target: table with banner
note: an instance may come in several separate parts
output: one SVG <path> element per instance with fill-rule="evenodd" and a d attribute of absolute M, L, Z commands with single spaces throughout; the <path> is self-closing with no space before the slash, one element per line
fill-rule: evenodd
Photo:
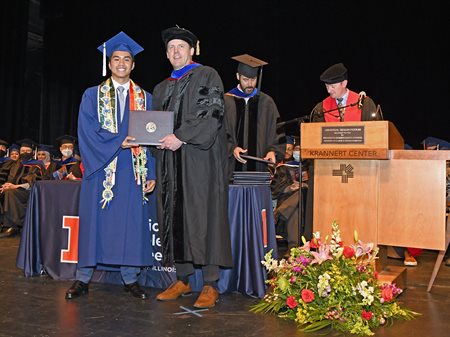
<path fill-rule="evenodd" d="M 25 277 L 47 275 L 56 280 L 75 280 L 76 265 L 78 252 L 78 206 L 81 181 L 40 181 L 35 183 L 31 191 L 16 263 L 17 268 L 23 269 Z M 220 270 L 219 292 L 239 292 L 249 296 L 263 298 L 266 288 L 266 271 L 261 262 L 268 251 L 272 250 L 276 258 L 276 240 L 270 188 L 268 185 L 229 185 L 229 216 L 233 261 L 233 268 Z M 151 235 L 154 263 L 143 269 L 138 282 L 143 286 L 165 289 L 176 277 L 174 267 L 161 265 L 162 258 L 156 218 L 155 195 L 150 194 L 149 228 Z M 94 274 L 92 281 L 116 284 L 121 284 L 120 272 L 114 269 L 97 269 Z M 200 291 L 202 286 L 201 270 L 199 268 L 190 280 L 193 291 Z"/>

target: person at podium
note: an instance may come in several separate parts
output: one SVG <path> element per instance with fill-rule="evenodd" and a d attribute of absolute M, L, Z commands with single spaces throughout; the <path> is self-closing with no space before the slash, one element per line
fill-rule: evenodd
<path fill-rule="evenodd" d="M 336 63 L 324 70 L 320 76 L 320 80 L 324 83 L 328 96 L 314 106 L 310 116 L 310 122 L 335 122 L 364 121 L 381 120 L 382 116 L 374 102 L 363 90 L 359 93 L 348 89 L 348 70 L 343 63 Z M 308 171 L 308 188 L 306 200 L 305 222 L 304 226 L 305 230 L 303 234 L 307 240 L 312 240 L 313 218 L 313 213 L 314 169 L 313 160 L 307 161 Z"/>
<path fill-rule="evenodd" d="M 311 122 L 336 122 L 361 121 L 380 120 L 381 116 L 373 100 L 362 91 L 359 93 L 348 89 L 348 71 L 343 63 L 338 63 L 329 67 L 320 75 L 320 79 L 325 85 L 328 95 L 324 100 L 316 104 L 311 114 Z"/>

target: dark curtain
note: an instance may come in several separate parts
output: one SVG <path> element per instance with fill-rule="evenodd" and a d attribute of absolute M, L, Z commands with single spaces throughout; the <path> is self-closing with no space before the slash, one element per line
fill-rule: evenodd
<path fill-rule="evenodd" d="M 136 57 L 136 66 L 131 77 L 145 89 L 151 92 L 154 86 L 170 74 L 171 68 L 166 57 L 160 34 L 162 29 L 176 25 L 192 30 L 200 39 L 201 55 L 194 58 L 197 62 L 214 67 L 219 72 L 227 91 L 236 86 L 236 64 L 232 56 L 247 53 L 268 62 L 264 69 L 261 89 L 273 97 L 284 121 L 309 114 L 316 103 L 327 96 L 325 88 L 319 79 L 320 73 L 332 63 L 343 62 L 349 69 L 349 88 L 357 92 L 364 91 L 381 106 L 385 118 L 393 122 L 407 143 L 415 148 L 420 147 L 420 141 L 429 136 L 449 140 L 448 121 L 445 101 L 450 91 L 450 66 L 449 59 L 450 23 L 444 1 L 433 0 L 426 2 L 401 0 L 388 3 L 374 1 L 337 3 L 331 0 L 307 2 L 260 1 L 257 5 L 238 3 L 218 7 L 209 1 L 181 2 L 160 2 L 156 7 L 152 1 L 137 0 L 124 7 L 123 2 L 112 0 L 16 0 L 3 2 L 1 14 L 0 91 L 2 105 L 0 129 L 0 137 L 10 141 L 27 136 L 45 143 L 52 143 L 56 137 L 65 133 L 76 135 L 79 103 L 84 89 L 101 83 L 102 58 L 96 47 L 122 30 L 139 42 L 146 49 Z M 27 47 L 28 7 L 40 2 L 44 30 L 42 50 Z M 299 126 L 294 123 L 286 126 L 287 132 L 298 136 Z"/>
<path fill-rule="evenodd" d="M 1 18 L 0 41 L 1 46 L 0 59 L 0 100 L 2 103 L 0 122 L 0 138 L 4 139 L 11 142 L 26 134 L 32 137 L 37 135 L 36 130 L 27 118 L 27 113 L 25 109 L 27 92 L 25 86 L 27 39 L 28 13 L 29 0 L 15 0 L 2 2 Z"/>

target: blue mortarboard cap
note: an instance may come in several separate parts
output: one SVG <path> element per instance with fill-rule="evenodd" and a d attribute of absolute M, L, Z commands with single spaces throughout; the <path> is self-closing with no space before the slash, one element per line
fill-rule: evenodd
<path fill-rule="evenodd" d="M 15 151 L 18 152 L 19 152 L 20 148 L 21 147 L 17 144 L 11 144 L 10 148 L 9 146 L 9 151 L 10 153 Z"/>
<path fill-rule="evenodd" d="M 286 143 L 289 144 L 294 144 L 294 137 L 292 136 L 286 135 Z"/>
<path fill-rule="evenodd" d="M 123 51 L 128 52 L 134 57 L 139 53 L 144 50 L 144 48 L 122 31 L 116 35 L 105 42 L 96 49 L 103 53 L 103 76 L 106 76 L 106 57 L 111 57 L 112 53 L 116 51 Z"/>
<path fill-rule="evenodd" d="M 37 150 L 38 151 L 45 151 L 51 153 L 52 153 L 53 150 L 53 146 L 52 145 L 40 144 L 39 143 Z"/>
<path fill-rule="evenodd" d="M 422 141 L 422 143 L 424 147 L 424 149 L 437 150 L 450 150 L 450 143 L 447 141 L 438 138 L 432 137 L 428 137 Z"/>

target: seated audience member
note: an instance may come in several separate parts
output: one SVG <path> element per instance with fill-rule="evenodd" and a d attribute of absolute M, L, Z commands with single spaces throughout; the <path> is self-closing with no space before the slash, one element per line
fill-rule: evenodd
<path fill-rule="evenodd" d="M 14 161 L 17 161 L 19 159 L 20 153 L 20 146 L 16 144 L 12 144 L 9 148 L 8 150 L 9 152 L 9 158 Z"/>
<path fill-rule="evenodd" d="M 284 157 L 283 162 L 285 162 L 293 160 L 293 152 L 295 144 L 298 144 L 298 140 L 296 142 L 296 138 L 299 139 L 296 137 L 288 135 L 286 137 L 286 148 Z"/>
<path fill-rule="evenodd" d="M 275 171 L 273 179 L 271 184 L 272 196 L 277 201 L 274 213 L 276 223 L 277 233 L 287 238 L 288 248 L 288 255 L 290 248 L 300 245 L 300 238 L 303 234 L 304 228 L 300 228 L 299 223 L 300 219 L 299 214 L 299 199 L 300 181 L 299 176 L 300 154 L 300 148 L 297 144 L 294 148 L 292 160 L 287 161 L 278 165 Z M 302 210 L 302 222 L 304 226 L 304 209 L 307 185 L 307 170 L 304 166 L 302 169 L 302 198 L 303 203 Z"/>
<path fill-rule="evenodd" d="M 53 175 L 54 179 L 63 180 L 77 180 L 81 179 L 83 175 L 81 166 L 81 161 L 75 157 L 75 152 L 76 138 L 72 136 L 68 135 L 64 135 L 57 138 L 59 149 L 62 155 L 61 160 L 57 163 L 58 168 Z"/>
<path fill-rule="evenodd" d="M 52 160 L 53 147 L 50 145 L 40 144 L 37 149 L 37 154 L 36 156 L 38 161 L 41 161 L 43 165 L 43 180 L 49 180 L 53 179 L 53 174 L 56 170 L 57 168 L 57 164 L 56 162 Z"/>
<path fill-rule="evenodd" d="M 1 174 L 3 165 L 8 161 L 10 161 L 10 159 L 8 156 L 8 149 L 9 143 L 2 139 L 0 139 L 0 185 L 4 183 L 6 179 L 6 177 L 5 177 Z"/>
<path fill-rule="evenodd" d="M 37 144 L 29 139 L 24 139 L 17 142 L 20 144 L 20 153 L 19 158 L 9 169 L 7 181 L 1 185 L 0 190 L 2 197 L 0 208 L 3 215 L 3 226 L 9 228 L 0 234 L 0 238 L 8 237 L 12 237 L 20 233 L 23 222 L 25 216 L 28 199 L 31 187 L 34 182 L 43 178 L 42 164 L 37 163 L 33 158 L 33 149 Z"/>
<path fill-rule="evenodd" d="M 9 171 L 14 162 L 18 160 L 19 156 L 19 148 L 20 148 L 17 144 L 13 144 L 7 149 L 8 155 L 2 158 L 0 158 L 0 186 L 4 183 L 5 183 L 8 177 Z"/>
<path fill-rule="evenodd" d="M 3 158 L 6 158 L 7 156 L 7 152 L 9 144 L 8 142 L 2 139 L 0 139 L 0 163 L 2 162 Z"/>
<path fill-rule="evenodd" d="M 2 169 L 3 165 L 8 161 L 10 161 L 10 159 L 8 156 L 8 148 L 9 144 L 6 140 L 0 139 L 0 186 L 6 181 L 7 175 L 7 171 Z M 3 224 L 2 226 L 3 220 L 2 221 L 3 216 L 2 213 L 0 211 L 0 233 L 3 229 Z"/>

